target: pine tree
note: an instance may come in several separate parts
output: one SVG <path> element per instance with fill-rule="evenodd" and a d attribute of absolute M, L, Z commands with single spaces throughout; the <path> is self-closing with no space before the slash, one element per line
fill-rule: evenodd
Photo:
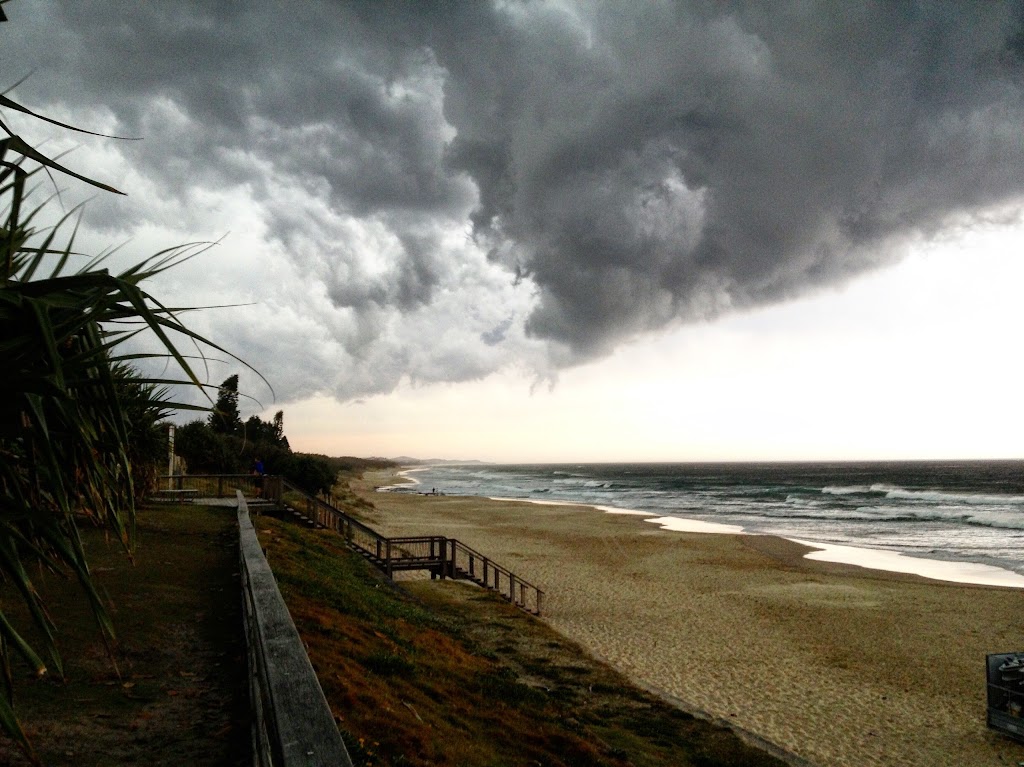
<path fill-rule="evenodd" d="M 283 425 L 283 410 L 279 410 L 274 416 L 273 421 L 273 440 L 275 445 L 282 446 L 285 439 Z"/>
<path fill-rule="evenodd" d="M 209 418 L 210 426 L 214 432 L 221 434 L 241 435 L 243 429 L 238 407 L 238 382 L 239 376 L 235 374 L 227 378 L 220 386 L 217 400 L 214 409 Z"/>

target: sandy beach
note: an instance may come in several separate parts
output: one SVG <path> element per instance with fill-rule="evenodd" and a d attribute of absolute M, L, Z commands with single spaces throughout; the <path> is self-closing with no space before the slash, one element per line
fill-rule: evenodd
<path fill-rule="evenodd" d="M 545 590 L 544 620 L 638 682 L 689 708 L 728 722 L 818 767 L 1015 765 L 1024 761 L 1024 746 L 985 728 L 985 654 L 1024 650 L 1024 590 L 950 583 L 802 558 L 808 548 L 771 536 L 694 534 L 665 530 L 634 515 L 611 514 L 582 506 L 552 506 L 461 497 L 376 493 L 368 486 L 366 495 L 376 506 L 373 522 L 386 535 L 440 534 L 461 539 Z"/>

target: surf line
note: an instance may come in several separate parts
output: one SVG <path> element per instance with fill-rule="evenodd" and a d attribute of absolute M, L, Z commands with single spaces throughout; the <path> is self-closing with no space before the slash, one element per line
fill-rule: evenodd
<path fill-rule="evenodd" d="M 929 559 L 910 556 L 888 549 L 872 549 L 778 536 L 812 549 L 802 557 L 810 560 L 852 565 L 869 569 L 915 575 L 938 581 L 987 586 L 1024 588 L 1024 575 L 992 565 L 978 563 Z M 747 531 L 742 526 L 717 523 L 672 516 L 656 516 L 642 511 L 568 501 L 496 497 L 489 500 L 532 503 L 538 505 L 586 507 L 610 514 L 641 516 L 645 522 L 659 525 L 664 530 L 686 533 L 748 535 L 772 535 Z"/>

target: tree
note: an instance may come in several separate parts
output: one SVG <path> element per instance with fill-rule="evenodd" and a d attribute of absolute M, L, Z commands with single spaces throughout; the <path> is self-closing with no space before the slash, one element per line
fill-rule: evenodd
<path fill-rule="evenodd" d="M 238 401 L 239 396 L 238 387 L 239 376 L 235 374 L 226 378 L 219 387 L 217 400 L 209 417 L 209 422 L 214 432 L 220 434 L 239 435 L 243 434 L 242 422 L 239 414 Z"/>
<path fill-rule="evenodd" d="M 245 422 L 244 433 L 246 443 L 282 448 L 288 448 L 288 443 L 283 430 L 283 411 L 278 411 L 271 422 L 264 421 L 254 414 Z"/>
<path fill-rule="evenodd" d="M 291 453 L 281 470 L 288 479 L 305 492 L 311 495 L 330 492 L 336 480 L 337 474 L 325 457 L 316 455 Z"/>
<path fill-rule="evenodd" d="M 280 473 L 290 449 L 283 433 L 283 411 L 278 411 L 272 423 L 265 421 L 253 414 L 241 425 L 237 433 L 223 431 L 224 425 L 223 412 L 212 412 L 206 421 L 197 420 L 180 427 L 177 432 L 175 450 L 183 458 L 190 472 L 229 473 L 246 473 L 256 457 L 262 457 L 267 473 Z M 235 398 L 238 376 L 234 375 L 220 386 L 221 395 L 217 400 L 229 411 Z"/>
<path fill-rule="evenodd" d="M 188 471 L 194 473 L 213 473 L 227 471 L 221 466 L 225 452 L 222 436 L 215 433 L 208 423 L 201 420 L 195 420 L 177 428 L 175 438 L 175 453 L 183 458 Z"/>
<path fill-rule="evenodd" d="M 286 449 L 290 449 L 287 438 L 284 434 L 283 419 L 283 410 L 276 412 L 273 419 L 272 436 L 275 445 Z"/>

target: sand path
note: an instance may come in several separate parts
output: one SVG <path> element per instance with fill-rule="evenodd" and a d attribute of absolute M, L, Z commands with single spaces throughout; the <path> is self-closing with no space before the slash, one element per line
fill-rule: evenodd
<path fill-rule="evenodd" d="M 800 559 L 805 548 L 774 537 L 688 534 L 662 530 L 639 517 L 608 514 L 584 507 L 550 506 L 459 497 L 377 493 L 368 495 L 377 507 L 375 523 L 384 534 L 444 534 L 466 542 L 545 590 L 545 621 L 639 682 L 682 700 L 686 705 L 731 722 L 821 767 L 1014 765 L 1024 761 L 1024 746 L 985 728 L 985 654 L 1024 650 L 1024 590 L 960 585 Z"/>

